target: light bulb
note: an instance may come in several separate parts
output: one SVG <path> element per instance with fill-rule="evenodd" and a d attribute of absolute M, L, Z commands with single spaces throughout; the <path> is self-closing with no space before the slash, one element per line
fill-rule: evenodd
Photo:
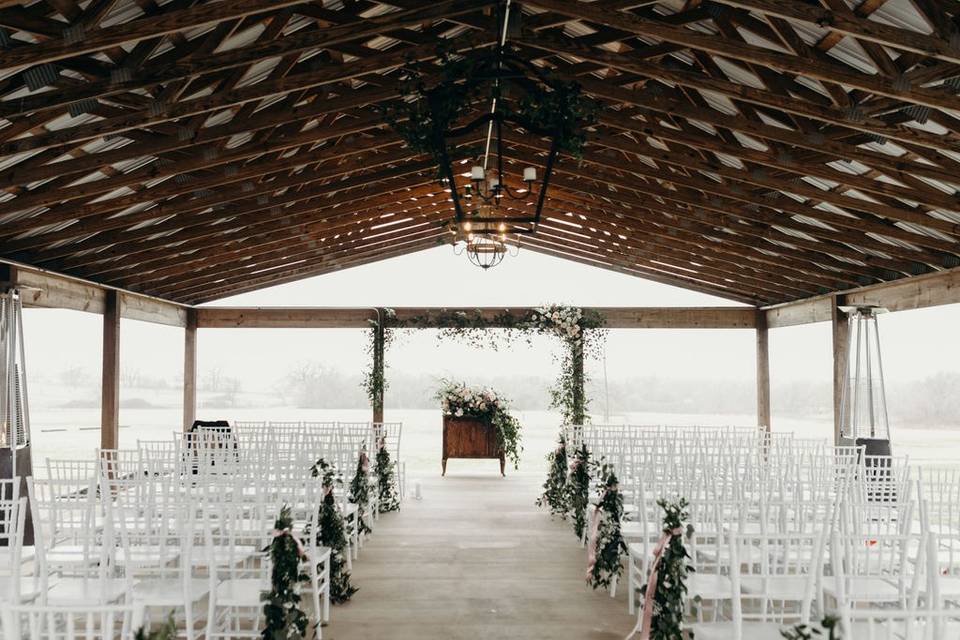
<path fill-rule="evenodd" d="M 536 180 L 536 169 L 533 167 L 526 167 L 523 172 L 523 178 L 524 182 L 532 182 Z"/>
<path fill-rule="evenodd" d="M 483 180 L 485 176 L 485 172 L 483 166 L 473 166 L 471 169 L 471 180 Z"/>
<path fill-rule="evenodd" d="M 472 226 L 470 222 L 465 222 L 464 225 L 464 230 L 469 232 L 472 228 Z"/>

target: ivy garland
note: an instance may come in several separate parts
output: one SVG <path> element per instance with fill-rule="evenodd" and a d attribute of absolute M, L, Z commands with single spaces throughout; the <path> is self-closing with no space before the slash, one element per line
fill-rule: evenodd
<path fill-rule="evenodd" d="M 685 610 L 684 603 L 687 591 L 686 578 L 695 569 L 688 563 L 690 556 L 685 546 L 684 538 L 692 536 L 693 530 L 691 526 L 683 524 L 688 518 L 688 503 L 685 498 L 681 498 L 676 502 L 671 502 L 661 499 L 656 502 L 664 511 L 663 534 L 668 541 L 663 549 L 659 564 L 655 569 L 658 575 L 653 601 L 651 625 L 649 636 L 650 640 L 677 640 L 692 639 L 693 633 L 688 631 L 684 636 L 683 622 Z M 647 585 L 643 585 L 639 591 L 646 598 Z"/>
<path fill-rule="evenodd" d="M 301 599 L 301 584 L 310 578 L 302 570 L 301 562 L 304 558 L 301 544 L 291 533 L 293 522 L 290 507 L 284 504 L 275 522 L 273 539 L 268 548 L 272 564 L 271 573 L 271 590 L 260 595 L 264 604 L 263 611 L 265 619 L 265 627 L 261 633 L 262 640 L 301 640 L 306 636 L 308 621 L 306 614 L 299 607 Z"/>
<path fill-rule="evenodd" d="M 549 466 L 548 476 L 543 485 L 544 492 L 535 500 L 538 507 L 549 506 L 551 516 L 558 516 L 562 519 L 566 519 L 569 511 L 567 476 L 569 470 L 565 436 L 561 432 L 558 442 L 558 446 L 546 456 Z"/>
<path fill-rule="evenodd" d="M 386 309 L 382 317 L 383 327 L 384 351 L 394 341 L 393 329 L 415 329 L 438 328 L 440 339 L 453 339 L 472 347 L 497 350 L 522 338 L 529 343 L 534 335 L 545 335 L 560 338 L 564 348 L 562 355 L 554 356 L 560 365 L 560 374 L 551 389 L 551 408 L 558 410 L 565 424 L 583 424 L 589 421 L 588 409 L 589 403 L 583 392 L 589 378 L 581 365 L 585 358 L 600 358 L 606 336 L 604 317 L 600 312 L 562 305 L 553 304 L 528 311 L 525 315 L 503 312 L 491 317 L 485 316 L 479 309 L 471 312 L 442 310 L 432 314 L 399 320 L 392 309 Z M 371 357 L 370 369 L 364 374 L 363 385 L 371 402 L 375 404 L 387 388 L 384 372 L 385 366 L 378 370 L 374 359 L 376 334 L 379 326 L 378 321 L 372 321 L 368 353 Z"/>
<path fill-rule="evenodd" d="M 628 549 L 621 534 L 620 522 L 623 516 L 623 497 L 618 486 L 618 480 L 611 465 L 604 464 L 600 474 L 600 480 L 597 487 L 601 497 L 593 516 L 595 524 L 591 525 L 591 535 L 588 544 L 592 545 L 590 561 L 587 574 L 587 582 L 594 588 L 609 588 L 615 578 L 622 573 L 622 558 Z"/>
<path fill-rule="evenodd" d="M 335 604 L 347 602 L 358 589 L 351 584 L 351 574 L 346 569 L 348 548 L 346 529 L 340 508 L 335 499 L 335 487 L 342 485 L 342 479 L 333 465 L 320 458 L 311 468 L 311 476 L 322 477 L 323 497 L 319 510 L 319 528 L 316 541 L 318 546 L 330 548 L 330 600 Z"/>
<path fill-rule="evenodd" d="M 396 488 L 395 466 L 391 459 L 384 436 L 377 439 L 377 452 L 375 460 L 375 472 L 378 484 L 378 503 L 379 513 L 385 513 L 400 510 L 400 503 Z"/>
<path fill-rule="evenodd" d="M 570 465 L 570 473 L 568 481 L 568 503 L 573 522 L 574 531 L 578 539 L 582 539 L 586 528 L 586 515 L 589 502 L 591 475 L 590 470 L 591 461 L 589 451 L 584 443 L 575 453 L 574 458 Z"/>
<path fill-rule="evenodd" d="M 349 501 L 357 506 L 357 521 L 360 533 L 372 533 L 372 528 L 366 519 L 365 515 L 369 506 L 370 483 L 369 478 L 370 473 L 369 462 L 366 445 L 362 445 L 355 474 L 350 484 Z"/>
<path fill-rule="evenodd" d="M 136 632 L 134 636 L 134 640 L 175 640 L 177 636 L 177 630 L 173 612 L 170 612 L 166 621 L 160 628 L 148 632 L 144 626 L 141 626 Z"/>
<path fill-rule="evenodd" d="M 839 617 L 828 615 L 822 619 L 819 626 L 812 626 L 804 624 L 798 624 L 788 629 L 784 629 L 780 632 L 782 637 L 788 640 L 813 640 L 817 638 L 826 638 L 826 640 L 838 640 L 842 637 L 839 630 L 841 626 Z"/>
<path fill-rule="evenodd" d="M 395 323 L 396 313 L 391 309 L 383 309 L 378 314 L 378 320 L 369 320 L 370 326 L 366 351 L 371 363 L 369 369 L 363 373 L 361 384 L 365 391 L 372 406 L 376 409 L 383 409 L 376 406 L 382 402 L 385 392 L 389 385 L 385 374 L 387 366 L 384 361 L 377 367 L 377 337 L 382 323 L 383 339 L 383 349 L 378 357 L 383 357 L 393 340 L 394 335 L 390 328 L 391 324 Z"/>

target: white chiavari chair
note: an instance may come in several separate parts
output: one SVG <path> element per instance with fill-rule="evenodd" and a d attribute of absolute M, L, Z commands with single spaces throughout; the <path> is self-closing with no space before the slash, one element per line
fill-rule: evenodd
<path fill-rule="evenodd" d="M 143 624 L 142 608 L 131 603 L 118 605 L 78 606 L 20 605 L 4 606 L 0 614 L 5 640 L 133 640 L 135 632 Z"/>

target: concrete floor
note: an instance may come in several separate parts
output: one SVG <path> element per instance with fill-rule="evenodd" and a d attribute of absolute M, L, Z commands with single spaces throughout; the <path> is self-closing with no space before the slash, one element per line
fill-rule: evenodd
<path fill-rule="evenodd" d="M 496 463 L 489 460 L 489 469 L 477 462 L 451 461 L 447 477 L 422 478 L 422 501 L 414 501 L 412 476 L 402 512 L 381 517 L 354 567 L 353 582 L 360 589 L 351 602 L 332 608 L 332 622 L 322 630 L 324 640 L 378 640 L 573 639 L 620 640 L 631 630 L 635 619 L 627 614 L 624 591 L 612 600 L 607 592 L 593 592 L 584 584 L 585 555 L 567 522 L 554 522 L 533 504 L 543 478 L 539 475 L 510 473 L 504 479 L 496 476 Z"/>

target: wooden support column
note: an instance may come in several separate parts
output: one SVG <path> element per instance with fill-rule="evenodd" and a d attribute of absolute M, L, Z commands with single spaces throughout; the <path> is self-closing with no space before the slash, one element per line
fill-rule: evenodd
<path fill-rule="evenodd" d="M 197 408 L 197 311 L 192 308 L 187 310 L 184 340 L 183 396 L 183 428 L 185 432 L 191 428 L 196 418 Z"/>
<path fill-rule="evenodd" d="M 119 441 L 119 381 L 120 359 L 120 330 L 121 306 L 120 293 L 115 290 L 106 290 L 105 295 L 105 303 L 103 317 L 102 371 L 101 436 L 101 449 L 117 449 Z"/>
<path fill-rule="evenodd" d="M 573 415 L 575 424 L 584 424 L 586 420 L 586 406 L 584 382 L 584 356 L 583 341 L 571 343 L 573 364 L 572 371 L 573 377 L 575 382 L 571 390 Z"/>
<path fill-rule="evenodd" d="M 834 438 L 835 444 L 840 444 L 841 414 L 841 409 L 843 390 L 846 383 L 846 362 L 848 350 L 849 330 L 846 313 L 838 308 L 845 303 L 844 296 L 835 294 L 832 298 L 831 309 L 833 357 L 833 390 L 834 422 Z"/>
<path fill-rule="evenodd" d="M 769 339 L 766 312 L 758 310 L 757 315 L 756 339 L 757 375 L 757 412 L 758 426 L 765 428 L 768 433 L 771 429 L 771 403 L 769 357 Z"/>
<path fill-rule="evenodd" d="M 374 333 L 373 344 L 373 373 L 374 379 L 380 381 L 375 396 L 372 400 L 373 423 L 382 423 L 384 419 L 384 397 L 385 375 L 385 315 L 382 310 L 378 310 L 378 319 L 373 329 Z"/>

